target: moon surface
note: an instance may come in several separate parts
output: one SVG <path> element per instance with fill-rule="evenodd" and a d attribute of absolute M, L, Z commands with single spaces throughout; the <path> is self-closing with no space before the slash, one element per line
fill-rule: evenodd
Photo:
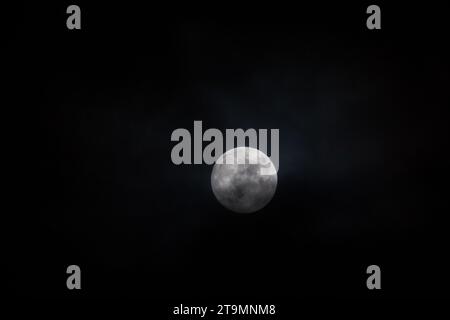
<path fill-rule="evenodd" d="M 246 147 L 238 147 L 227 151 L 218 158 L 213 168 L 211 178 L 211 183 L 213 192 L 218 201 L 224 206 L 230 210 L 240 213 L 249 213 L 257 211 L 261 209 L 269 203 L 275 193 L 277 185 L 277 173 L 274 165 L 268 156 L 259 150 L 254 148 Z"/>

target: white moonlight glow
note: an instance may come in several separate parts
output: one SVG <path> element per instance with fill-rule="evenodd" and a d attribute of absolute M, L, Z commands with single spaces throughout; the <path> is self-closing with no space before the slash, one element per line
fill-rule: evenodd
<path fill-rule="evenodd" d="M 218 158 L 214 166 L 211 177 L 211 183 L 213 192 L 220 203 L 230 210 L 241 213 L 248 213 L 258 211 L 268 204 L 274 195 L 277 185 L 277 173 L 274 165 L 268 156 L 259 150 L 254 148 L 246 147 L 239 147 L 234 149 L 229 150 Z"/>

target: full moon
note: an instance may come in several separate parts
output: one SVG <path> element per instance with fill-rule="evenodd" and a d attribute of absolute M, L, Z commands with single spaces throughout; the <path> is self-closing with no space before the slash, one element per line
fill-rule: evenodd
<path fill-rule="evenodd" d="M 249 213 L 257 211 L 261 209 L 269 203 L 275 192 L 277 185 L 277 173 L 274 165 L 268 156 L 259 150 L 254 148 L 246 147 L 238 147 L 227 151 L 218 158 L 213 168 L 211 179 L 211 183 L 213 192 L 218 201 L 224 206 L 230 210 L 240 213 Z"/>

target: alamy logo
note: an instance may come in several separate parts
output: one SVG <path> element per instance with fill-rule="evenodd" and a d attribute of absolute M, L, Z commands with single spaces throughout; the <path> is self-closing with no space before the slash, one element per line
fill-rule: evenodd
<path fill-rule="evenodd" d="M 277 172 L 279 168 L 279 129 L 270 129 L 270 157 L 268 153 L 268 129 L 259 129 L 258 132 L 252 128 L 245 131 L 242 129 L 225 129 L 225 150 L 222 132 L 218 129 L 213 128 L 207 129 L 203 134 L 202 121 L 194 121 L 193 162 L 192 159 L 191 134 L 187 129 L 179 128 L 173 131 L 170 140 L 180 142 L 174 146 L 171 153 L 172 162 L 177 165 L 184 164 L 213 164 L 217 161 L 226 164 L 236 164 L 235 161 L 239 164 L 258 164 L 258 157 L 219 157 L 225 152 L 232 149 L 246 146 L 259 150 L 269 157 Z M 203 141 L 210 142 L 203 150 Z M 265 174 L 263 167 L 260 174 Z M 248 140 L 248 145 L 245 144 Z"/>
<path fill-rule="evenodd" d="M 75 5 L 71 5 L 67 7 L 66 13 L 71 15 L 67 18 L 66 25 L 69 30 L 77 29 L 77 30 L 81 29 L 81 11 L 79 6 Z"/>
<path fill-rule="evenodd" d="M 77 289 L 81 289 L 81 270 L 79 266 L 77 265 L 71 265 L 67 267 L 66 273 L 71 275 L 67 278 L 66 284 L 68 289 L 70 290 Z"/>

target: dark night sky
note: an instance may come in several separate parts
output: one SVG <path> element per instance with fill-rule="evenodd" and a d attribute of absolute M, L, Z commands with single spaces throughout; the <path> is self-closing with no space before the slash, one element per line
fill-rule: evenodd
<path fill-rule="evenodd" d="M 382 6 L 382 31 L 368 31 L 365 26 L 367 4 L 340 6 L 256 7 L 227 7 L 224 3 L 206 8 L 149 6 L 97 6 L 81 3 L 82 31 L 68 31 L 65 26 L 67 3 L 26 11 L 20 20 L 13 49 L 16 72 L 18 107 L 13 112 L 21 128 L 14 137 L 17 202 L 11 249 L 11 294 L 33 297 L 148 297 L 178 301 L 232 298 L 277 300 L 325 295 L 351 297 L 407 297 L 444 295 L 448 251 L 445 214 L 448 209 L 448 190 L 445 177 L 447 162 L 448 54 L 442 9 Z M 229 212 L 216 201 L 210 187 L 211 166 L 174 166 L 170 159 L 172 130 L 182 127 L 193 132 L 193 120 L 202 120 L 204 128 L 280 128 L 280 166 L 277 192 L 268 206 L 256 214 L 242 215 Z M 83 273 L 83 290 L 73 293 L 65 289 L 65 268 L 71 264 L 79 264 Z M 381 265 L 383 290 L 370 293 L 365 286 L 367 265 Z M 35 262 L 36 285 L 30 287 L 24 274 Z M 35 12 L 42 12 L 39 27 L 33 27 Z"/>

